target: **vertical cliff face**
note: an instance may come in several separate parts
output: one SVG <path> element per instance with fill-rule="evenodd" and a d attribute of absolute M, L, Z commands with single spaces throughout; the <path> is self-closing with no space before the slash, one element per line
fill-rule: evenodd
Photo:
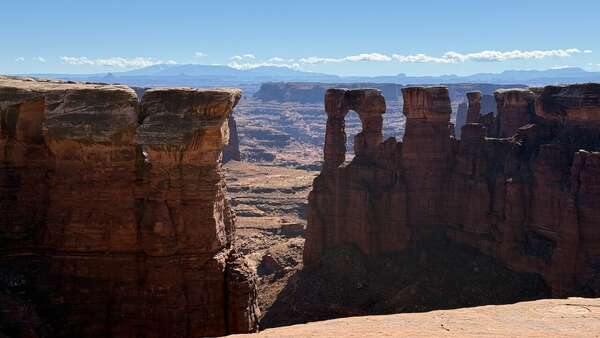
<path fill-rule="evenodd" d="M 466 123 L 474 123 L 478 122 L 480 116 L 481 108 L 481 96 L 482 98 L 481 92 L 469 92 L 466 94 L 468 102 L 468 109 L 467 114 Z"/>
<path fill-rule="evenodd" d="M 600 120 L 600 111 L 598 108 L 600 101 L 598 94 L 600 90 L 600 84 L 594 83 L 572 86 L 547 86 L 540 91 L 538 98 L 535 103 L 535 110 L 536 114 L 544 119 L 562 123 L 577 124 L 592 124 L 596 125 Z"/>
<path fill-rule="evenodd" d="M 503 89 L 495 92 L 494 95 L 497 103 L 498 115 L 498 133 L 497 137 L 511 137 L 516 132 L 518 128 L 532 122 L 534 115 L 533 107 L 534 103 L 534 93 L 528 89 Z"/>
<path fill-rule="evenodd" d="M 404 180 L 410 197 L 407 206 L 408 224 L 412 230 L 418 232 L 422 230 L 427 232 L 440 224 L 444 201 L 439 192 L 446 185 L 447 179 L 447 170 L 451 148 L 449 140 L 451 131 L 449 123 L 451 111 L 448 89 L 444 87 L 410 87 L 403 89 L 404 105 L 403 112 L 407 120 L 401 155 L 401 162 L 404 175 L 409 179 Z"/>
<path fill-rule="evenodd" d="M 228 142 L 223 149 L 223 163 L 226 163 L 232 160 L 239 161 L 241 160 L 240 145 L 238 132 L 237 128 L 237 124 L 233 114 L 230 114 L 228 119 L 229 137 Z"/>
<path fill-rule="evenodd" d="M 233 248 L 234 218 L 224 196 L 224 183 L 218 162 L 228 133 L 227 117 L 241 96 L 238 90 L 159 89 L 146 91 L 140 107 L 134 91 L 124 86 L 96 85 L 30 81 L 1 78 L 0 83 L 0 106 L 2 110 L 2 187 L 0 229 L 9 249 L 2 256 L 2 263 L 9 267 L 24 266 L 20 273 L 42 321 L 57 335 L 100 336 L 178 336 L 220 335 L 232 332 L 246 332 L 255 329 L 256 313 L 254 279 L 243 261 L 237 257 Z M 32 261 L 40 271 L 31 274 Z"/>
<path fill-rule="evenodd" d="M 592 295 L 600 294 L 598 262 L 600 258 L 597 225 L 599 221 L 600 189 L 597 183 L 600 172 L 598 168 L 600 144 L 600 86 L 588 84 L 530 90 L 503 90 L 495 93 L 498 104 L 498 119 L 487 125 L 489 115 L 480 115 L 480 94 L 469 94 L 468 121 L 462 128 L 460 141 L 449 136 L 448 125 L 450 107 L 447 90 L 441 87 L 408 88 L 403 91 L 407 121 L 404 139 L 400 142 L 390 139 L 379 144 L 376 159 L 369 161 L 356 159 L 349 163 L 335 162 L 316 179 L 309 203 L 310 215 L 321 215 L 327 211 L 328 218 L 309 217 L 305 255 L 308 265 L 318 261 L 322 251 L 340 244 L 354 244 L 366 254 L 377 253 L 372 247 L 366 250 L 364 237 L 333 240 L 327 237 L 333 227 L 342 228 L 346 223 L 330 221 L 362 204 L 371 206 L 363 212 L 369 217 L 351 217 L 352 227 L 372 236 L 384 230 L 391 234 L 386 246 L 380 246 L 380 252 L 399 251 L 433 239 L 439 233 L 453 241 L 471 246 L 497 259 L 512 270 L 535 273 L 542 276 L 555 295 L 581 293 Z M 398 199 L 381 200 L 382 192 L 373 188 L 384 185 L 397 193 Z M 336 183 L 336 190 L 327 190 L 327 202 L 321 203 L 324 181 Z M 490 139 L 490 126 L 506 137 Z M 339 203 L 352 195 L 355 199 L 350 203 Z M 360 168 L 361 175 L 347 176 Z M 332 210 L 330 201 L 336 201 L 336 209 Z M 397 217 L 387 218 L 391 212 Z"/>
<path fill-rule="evenodd" d="M 456 118 L 455 117 L 454 130 L 454 134 L 456 138 L 460 139 L 461 137 L 461 128 L 465 125 L 467 118 L 468 104 L 465 102 L 460 102 L 457 107 Z"/>

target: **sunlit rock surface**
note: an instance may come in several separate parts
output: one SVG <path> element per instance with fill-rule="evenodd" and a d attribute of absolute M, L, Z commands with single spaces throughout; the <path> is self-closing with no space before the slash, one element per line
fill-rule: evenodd
<path fill-rule="evenodd" d="M 179 88 L 147 90 L 139 105 L 135 92 L 124 86 L 0 78 L 0 148 L 0 238 L 5 249 L 0 258 L 4 276 L 14 276 L 3 287 L 17 309 L 30 309 L 40 321 L 9 321 L 2 323 L 2 328 L 19 335 L 41 333 L 60 336 L 169 337 L 217 335 L 235 332 L 248 332 L 256 329 L 257 309 L 253 275 L 233 247 L 234 217 L 225 198 L 225 186 L 219 163 L 223 147 L 229 136 L 228 117 L 241 95 L 237 89 L 200 90 Z"/>

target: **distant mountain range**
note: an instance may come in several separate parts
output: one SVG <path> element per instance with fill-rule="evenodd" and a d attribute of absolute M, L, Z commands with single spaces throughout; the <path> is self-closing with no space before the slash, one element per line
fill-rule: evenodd
<path fill-rule="evenodd" d="M 116 83 L 122 83 L 134 86 L 146 87 L 157 86 L 190 86 L 194 87 L 205 86 L 249 86 L 264 82 L 314 82 L 331 83 L 342 82 L 351 83 L 355 82 L 408 84 L 469 83 L 520 84 L 536 86 L 552 84 L 591 82 L 600 82 L 600 72 L 590 72 L 580 68 L 567 68 L 543 70 L 511 70 L 500 73 L 480 73 L 467 76 L 450 75 L 432 76 L 411 76 L 404 74 L 385 76 L 366 77 L 360 76 L 341 76 L 296 70 L 283 67 L 262 67 L 246 70 L 242 70 L 220 65 L 202 65 L 196 64 L 174 65 L 161 64 L 124 72 L 88 74 L 25 74 L 31 76 L 81 81 Z"/>

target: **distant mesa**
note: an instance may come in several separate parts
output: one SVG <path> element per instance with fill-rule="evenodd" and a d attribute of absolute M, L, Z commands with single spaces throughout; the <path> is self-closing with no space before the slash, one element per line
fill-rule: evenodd
<path fill-rule="evenodd" d="M 175 65 L 159 64 L 138 69 L 122 72 L 112 72 L 111 76 L 107 78 L 106 73 L 92 74 L 21 74 L 21 75 L 79 81 L 100 82 L 109 79 L 111 83 L 119 83 L 142 87 L 157 86 L 191 86 L 195 87 L 218 86 L 234 86 L 254 84 L 265 82 L 313 82 L 336 83 L 392 83 L 406 85 L 480 83 L 491 83 L 504 85 L 517 84 L 540 86 L 592 82 L 600 82 L 600 72 L 589 72 L 579 68 L 571 68 L 540 70 L 510 70 L 499 73 L 481 73 L 464 76 L 451 75 L 431 76 L 410 76 L 403 74 L 384 76 L 342 76 L 298 70 L 285 67 L 258 67 L 246 70 L 242 70 L 223 65 L 179 64 Z"/>

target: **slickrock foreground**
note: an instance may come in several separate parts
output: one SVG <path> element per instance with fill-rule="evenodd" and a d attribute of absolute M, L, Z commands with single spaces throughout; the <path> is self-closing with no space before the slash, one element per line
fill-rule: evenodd
<path fill-rule="evenodd" d="M 524 302 L 508 305 L 495 305 L 449 310 L 444 310 L 421 313 L 411 313 L 390 315 L 355 317 L 337 319 L 270 329 L 255 334 L 235 335 L 229 337 L 249 338 L 288 337 L 430 337 L 600 337 L 600 299 L 570 298 Z"/>
<path fill-rule="evenodd" d="M 391 138 L 383 141 L 381 133 L 385 101 L 377 89 L 331 89 L 325 96 L 327 123 L 323 171 L 315 180 L 309 199 L 309 215 L 304 257 L 306 266 L 317 264 L 325 251 L 348 244 L 356 246 L 363 254 L 374 255 L 414 249 L 441 237 L 472 247 L 496 259 L 511 270 L 541 275 L 555 296 L 574 295 L 600 296 L 600 84 L 584 84 L 560 87 L 552 86 L 541 89 L 498 90 L 495 95 L 498 109 L 498 116 L 480 115 L 480 94 L 470 94 L 467 122 L 462 128 L 460 141 L 451 136 L 449 95 L 446 87 L 403 87 L 404 113 L 407 119 L 404 137 L 401 142 Z M 364 128 L 355 138 L 355 159 L 344 163 L 346 137 L 343 120 L 349 110 L 356 110 Z M 484 122 L 491 118 L 496 129 L 488 131 Z"/>
<path fill-rule="evenodd" d="M 256 327 L 257 311 L 254 276 L 233 248 L 234 218 L 225 196 L 225 186 L 219 162 L 228 134 L 228 116 L 241 97 L 238 89 L 201 90 L 180 88 L 147 90 L 139 105 L 135 92 L 126 86 L 39 81 L 0 77 L 0 225 L 2 288 L 0 307 L 3 314 L 2 330 L 9 334 L 34 337 L 41 333 L 59 336 L 166 337 L 202 336 L 254 331 Z"/>

